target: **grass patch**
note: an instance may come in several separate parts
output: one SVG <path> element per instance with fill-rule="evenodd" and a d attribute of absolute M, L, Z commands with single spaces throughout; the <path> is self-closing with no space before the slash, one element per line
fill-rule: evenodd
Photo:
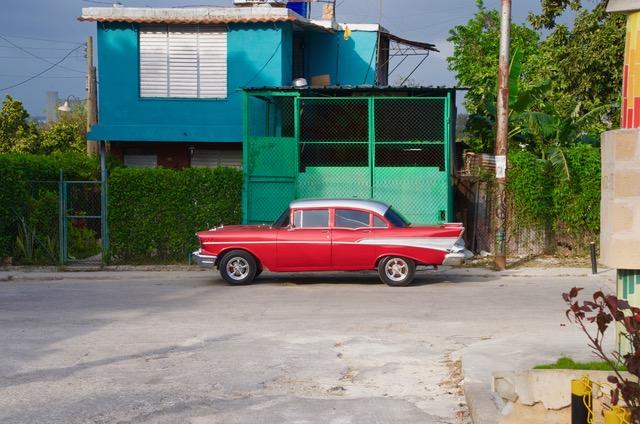
<path fill-rule="evenodd" d="M 583 370 L 609 371 L 613 371 L 613 368 L 606 362 L 602 361 L 580 362 L 575 362 L 572 358 L 566 357 L 561 357 L 554 364 L 538 365 L 533 368 L 536 369 L 560 369 Z M 626 371 L 626 367 L 620 365 L 615 368 L 619 371 Z"/>

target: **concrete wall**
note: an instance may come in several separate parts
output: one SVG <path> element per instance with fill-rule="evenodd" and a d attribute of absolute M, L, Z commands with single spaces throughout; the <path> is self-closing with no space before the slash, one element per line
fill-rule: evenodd
<path fill-rule="evenodd" d="M 311 83 L 311 77 L 324 74 L 330 74 L 331 85 L 355 85 L 374 84 L 376 75 L 375 71 L 377 58 L 374 54 L 377 42 L 377 32 L 365 31 L 353 31 L 348 40 L 344 40 L 344 32 L 338 32 L 334 34 L 315 32 L 307 32 L 305 38 L 305 76 Z"/>
<path fill-rule="evenodd" d="M 621 129 L 604 133 L 602 137 L 602 189 L 601 212 L 601 262 L 609 267 L 623 269 L 640 269 L 640 129 Z"/>
<path fill-rule="evenodd" d="M 228 97 L 224 99 L 141 98 L 139 94 L 139 64 L 138 25 L 125 23 L 99 23 L 97 32 L 99 97 L 99 123 L 93 127 L 88 139 L 114 141 L 194 142 L 242 142 L 242 87 L 248 87 L 292 85 L 292 46 L 293 30 L 290 23 L 230 24 L 228 34 Z M 344 40 L 342 31 L 333 34 L 307 30 L 305 40 L 305 74 L 309 80 L 313 75 L 330 74 L 332 84 L 357 85 L 374 83 L 376 58 L 372 57 L 377 39 L 377 32 L 354 31 L 349 40 Z"/>
<path fill-rule="evenodd" d="M 290 23 L 272 24 L 229 24 L 228 41 L 228 97 L 224 99 L 191 99 L 141 98 L 139 94 L 139 74 L 138 25 L 123 23 L 100 23 L 98 27 L 97 39 L 98 47 L 99 123 L 92 130 L 88 138 L 96 140 L 133 141 L 242 142 L 242 94 L 239 88 L 247 86 L 269 86 L 290 84 L 291 74 L 291 27 Z"/>

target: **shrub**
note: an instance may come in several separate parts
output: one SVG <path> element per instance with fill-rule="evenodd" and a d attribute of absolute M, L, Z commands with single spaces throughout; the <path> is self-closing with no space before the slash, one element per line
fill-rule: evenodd
<path fill-rule="evenodd" d="M 595 236 L 599 233 L 600 225 L 600 193 L 601 187 L 600 183 L 601 175 L 600 149 L 584 144 L 579 144 L 567 149 L 566 154 L 570 176 L 570 180 L 560 179 L 557 183 L 553 194 L 555 215 L 563 223 L 570 235 L 576 238 Z"/>
<path fill-rule="evenodd" d="M 57 204 L 59 171 L 63 170 L 66 179 L 97 179 L 99 172 L 98 159 L 82 153 L 58 153 L 50 155 L 35 155 L 23 153 L 0 154 L 0 257 L 11 256 L 15 251 L 15 245 L 21 218 L 25 218 L 24 223 L 29 227 L 36 229 L 38 238 L 53 240 L 57 238 Z M 55 245 L 55 243 L 44 243 L 50 245 Z"/>
<path fill-rule="evenodd" d="M 533 153 L 526 151 L 517 151 L 509 156 L 509 166 L 507 184 L 507 188 L 517 215 L 518 224 L 537 226 L 545 225 L 553 218 L 550 214 L 553 203 L 553 182 L 548 162 L 539 159 Z"/>
<path fill-rule="evenodd" d="M 578 252 L 580 246 L 586 246 L 586 242 L 597 238 L 600 226 L 600 183 L 601 169 L 599 148 L 584 144 L 578 144 L 564 150 L 569 172 L 569 178 L 559 172 L 554 170 L 549 161 L 538 159 L 536 155 L 527 151 L 517 151 L 510 154 L 507 184 L 507 188 L 512 208 L 512 218 L 518 227 L 543 228 L 547 231 L 555 230 L 556 236 L 563 237 L 563 243 L 568 243 Z"/>
<path fill-rule="evenodd" d="M 217 168 L 213 169 L 191 168 L 179 171 L 160 168 L 117 168 L 111 174 L 109 180 L 109 225 L 111 258 L 117 262 L 184 262 L 189 253 L 197 247 L 197 241 L 194 235 L 196 231 L 222 224 L 239 224 L 242 183 L 241 171 L 229 168 Z"/>

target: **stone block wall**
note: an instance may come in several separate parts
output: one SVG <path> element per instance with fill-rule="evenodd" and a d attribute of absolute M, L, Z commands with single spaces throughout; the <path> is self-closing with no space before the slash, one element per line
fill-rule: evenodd
<path fill-rule="evenodd" d="M 602 180 L 600 260 L 605 266 L 621 269 L 640 269 L 640 129 L 623 129 L 605 132 L 602 137 Z"/>

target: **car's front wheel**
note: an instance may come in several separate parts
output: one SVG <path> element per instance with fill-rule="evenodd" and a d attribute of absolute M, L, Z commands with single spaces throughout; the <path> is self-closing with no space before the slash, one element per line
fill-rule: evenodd
<path fill-rule="evenodd" d="M 255 258 L 247 252 L 239 250 L 236 250 L 226 253 L 220 262 L 219 268 L 222 278 L 230 284 L 235 285 L 243 285 L 251 283 L 255 278 L 257 271 L 257 266 Z"/>
<path fill-rule="evenodd" d="M 378 265 L 378 271 L 380 279 L 389 286 L 406 286 L 411 283 L 415 275 L 415 263 L 410 259 L 401 257 L 389 256 L 391 257 L 386 257 L 381 260 Z"/>

